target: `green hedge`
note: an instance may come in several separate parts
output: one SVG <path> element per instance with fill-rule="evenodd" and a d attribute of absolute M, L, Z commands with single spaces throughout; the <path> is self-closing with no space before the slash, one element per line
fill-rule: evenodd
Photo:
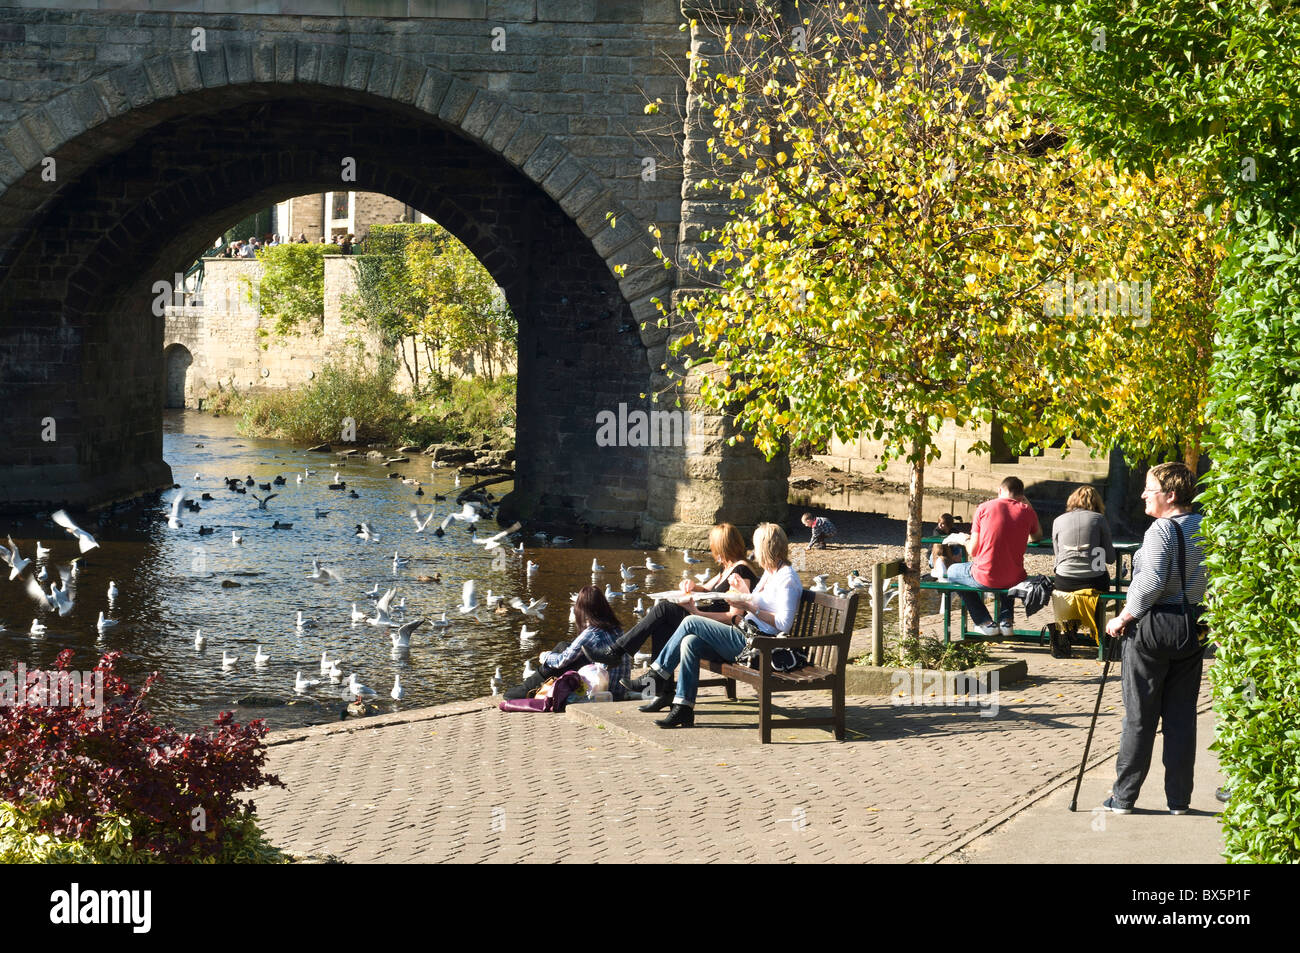
<path fill-rule="evenodd" d="M 1212 376 L 1213 464 L 1203 495 L 1211 625 L 1220 648 L 1211 676 L 1217 695 L 1217 750 L 1232 796 L 1224 815 L 1228 859 L 1238 862 L 1300 862 L 1300 611 L 1300 580 L 1294 571 L 1300 554 L 1300 247 L 1296 234 L 1297 210 L 1288 203 L 1262 202 L 1237 214 L 1236 243 L 1222 272 L 1226 289 L 1220 304 L 1219 344 Z"/>

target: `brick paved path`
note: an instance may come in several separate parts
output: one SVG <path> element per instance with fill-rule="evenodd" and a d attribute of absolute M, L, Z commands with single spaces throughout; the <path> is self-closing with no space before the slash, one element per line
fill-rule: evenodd
<path fill-rule="evenodd" d="M 918 861 L 941 858 L 1076 771 L 1101 668 L 1095 661 L 1057 661 L 1038 649 L 1016 649 L 1029 659 L 1030 679 L 1001 689 L 996 717 L 982 717 L 979 708 L 891 703 L 880 697 L 849 699 L 849 740 L 837 744 L 826 731 L 776 729 L 772 746 L 758 745 L 755 707 L 742 727 L 663 731 L 629 705 L 576 706 L 566 715 L 504 714 L 480 700 L 273 735 L 269 765 L 291 788 L 258 792 L 258 811 L 273 842 L 292 851 L 358 862 L 517 861 Z M 1112 667 L 1091 761 L 1113 754 L 1120 734 L 1118 667 Z M 728 705 L 719 687 L 702 691 L 696 722 L 716 724 Z M 1209 705 L 1208 678 L 1202 685 L 1202 705 Z"/>

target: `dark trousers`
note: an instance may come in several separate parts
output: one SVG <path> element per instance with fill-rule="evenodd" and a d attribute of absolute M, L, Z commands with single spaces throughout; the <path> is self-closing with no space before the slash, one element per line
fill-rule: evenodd
<path fill-rule="evenodd" d="M 1140 633 L 1122 640 L 1122 696 L 1125 711 L 1113 793 L 1117 806 L 1133 807 L 1149 769 L 1158 720 L 1164 733 L 1163 758 L 1167 807 L 1184 810 L 1190 804 L 1196 748 L 1196 707 L 1203 666 L 1203 652 L 1198 645 L 1193 650 L 1182 635 L 1146 638 Z"/>
<path fill-rule="evenodd" d="M 645 616 L 616 642 L 629 655 L 634 655 L 649 637 L 651 645 L 650 654 L 656 659 L 683 620 L 690 616 L 689 612 L 675 603 L 665 600 L 656 603 L 646 611 Z"/>

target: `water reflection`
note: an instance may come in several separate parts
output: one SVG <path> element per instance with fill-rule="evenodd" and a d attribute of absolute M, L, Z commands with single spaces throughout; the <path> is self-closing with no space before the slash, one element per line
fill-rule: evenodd
<path fill-rule="evenodd" d="M 101 523 L 82 522 L 102 544 L 83 558 L 72 612 L 64 618 L 39 609 L 19 584 L 0 579 L 0 652 L 6 665 L 49 666 L 62 648 L 74 649 L 73 668 L 89 669 L 102 650 L 123 651 L 122 671 L 135 685 L 155 669 L 164 676 L 153 691 L 151 708 L 179 725 L 207 724 L 221 710 L 234 708 L 239 720 L 264 716 L 275 728 L 338 719 L 343 686 L 324 683 L 295 697 L 295 672 L 318 680 L 322 651 L 379 693 L 382 709 L 397 710 L 484 695 L 497 665 L 510 683 L 518 680 L 525 660 L 569 637 L 569 594 L 590 581 L 620 587 L 619 563 L 642 566 L 646 552 L 631 548 L 631 537 L 600 535 L 560 548 L 542 545 L 526 531 L 524 555 L 495 556 L 474 543 L 467 525 L 453 522 L 443 539 L 431 535 L 443 515 L 455 508 L 454 470 L 431 470 L 427 456 L 387 467 L 352 457 L 336 471 L 360 499 L 326 488 L 339 457 L 236 434 L 233 421 L 180 411 L 165 414 L 164 455 L 188 497 L 212 494 L 197 513 L 181 511 L 182 528 L 167 529 L 167 502 L 109 513 Z M 350 622 L 351 605 L 374 614 L 364 593 L 375 587 L 397 586 L 397 602 L 406 599 L 405 619 L 448 617 L 448 628 L 420 628 L 405 655 L 394 652 L 387 630 Z M 458 613 L 462 583 L 472 577 L 480 592 L 550 600 L 544 621 L 528 618 L 528 628 L 540 633 L 525 646 L 519 640 L 524 617 L 514 610 L 492 614 L 482 624 Z M 7 523 L 25 556 L 33 556 L 37 538 L 51 548 L 50 565 L 67 565 L 78 553 L 76 541 L 44 519 Z M 673 586 L 686 565 L 679 551 L 656 553 L 664 572 L 636 571 L 641 592 Z M 286 477 L 265 511 L 250 496 L 231 493 L 221 478 L 250 476 L 260 484 Z M 418 535 L 409 514 L 412 505 L 437 508 L 438 520 Z M 345 582 L 331 585 L 310 579 L 313 557 L 342 574 Z M 635 595 L 612 603 L 625 627 L 634 622 Z M 234 701 L 254 694 L 290 704 L 268 707 L 234 707 Z M 354 526 L 365 520 L 379 536 L 378 544 L 355 539 Z M 100 637 L 95 625 L 99 610 L 120 623 Z M 49 627 L 42 640 L 26 634 L 35 615 Z M 395 703 L 386 697 L 399 672 L 406 698 Z M 424 481 L 422 498 L 389 472 Z M 222 671 L 223 650 L 240 658 L 234 670 Z M 270 661 L 255 669 L 252 659 L 259 643 Z M 121 595 L 110 608 L 106 590 L 116 580 Z M 593 579 L 590 565 L 596 556 L 608 570 Z M 196 628 L 208 639 L 202 652 L 193 648 Z M 297 629 L 299 610 L 315 626 Z M 394 551 L 411 561 L 395 571 Z M 523 567 L 527 559 L 541 566 L 531 577 Z M 276 520 L 294 524 L 291 530 L 271 529 Z M 490 488 L 499 496 L 511 489 L 508 483 Z M 242 534 L 243 545 L 232 545 L 231 532 Z M 437 572 L 441 583 L 417 582 Z M 484 524 L 482 536 L 496 532 L 495 524 Z M 199 535 L 200 526 L 216 528 L 212 535 Z M 317 472 L 297 483 L 307 467 Z"/>

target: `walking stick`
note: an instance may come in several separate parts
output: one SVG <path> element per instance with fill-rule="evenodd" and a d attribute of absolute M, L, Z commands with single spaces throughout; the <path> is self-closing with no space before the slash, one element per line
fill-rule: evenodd
<path fill-rule="evenodd" d="M 1077 801 L 1098 716 L 1108 672 L 1116 647 L 1120 641 L 1120 637 L 1110 638 L 1110 643 L 1107 647 L 1103 668 L 1102 676 L 1099 686 L 1091 722 L 1069 810 L 1074 813 L 1077 809 Z M 1102 630 L 1101 637 L 1107 637 Z"/>

